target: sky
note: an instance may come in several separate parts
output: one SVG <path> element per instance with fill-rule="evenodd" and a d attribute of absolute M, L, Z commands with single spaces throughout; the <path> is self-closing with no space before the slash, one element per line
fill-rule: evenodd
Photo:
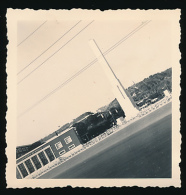
<path fill-rule="evenodd" d="M 17 82 L 17 92 L 18 96 L 17 101 L 17 114 L 18 118 L 17 129 L 17 145 L 21 145 L 30 144 L 57 130 L 61 126 L 77 117 L 83 113 L 90 111 L 95 112 L 98 108 L 108 104 L 115 98 L 112 92 L 110 83 L 98 62 L 95 63 L 68 83 L 57 90 L 54 90 L 59 86 L 88 64 L 95 60 L 95 56 L 89 44 L 89 40 L 94 39 L 103 53 L 144 22 L 139 20 L 102 21 L 98 20 L 92 21 L 65 20 L 41 21 L 26 21 L 22 20 L 17 22 Z M 172 66 L 171 61 L 171 24 L 167 21 L 151 21 L 146 25 L 112 50 L 105 57 L 123 86 L 127 88 L 133 84 L 133 82 L 138 82 L 152 74 L 163 71 Z"/>

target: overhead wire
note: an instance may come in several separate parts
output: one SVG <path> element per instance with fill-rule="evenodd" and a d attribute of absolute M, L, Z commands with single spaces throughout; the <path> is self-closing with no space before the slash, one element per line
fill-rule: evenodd
<path fill-rule="evenodd" d="M 34 104 L 29 108 L 23 112 L 18 116 L 18 118 L 22 116 L 26 113 L 33 109 L 35 107 L 42 102 L 52 95 L 60 89 L 66 85 L 71 81 L 78 76 L 83 72 L 86 70 L 98 61 L 97 58 L 95 59 L 91 62 L 85 66 L 80 70 L 64 82 L 41 99 Z M 104 56 L 111 52 L 113 50 L 117 47 L 123 42 L 126 40 L 141 29 L 142 28 L 147 25 L 150 21 L 146 21 L 144 22 L 132 31 L 127 35 L 124 37 L 119 41 L 104 52 L 103 53 Z"/>
<path fill-rule="evenodd" d="M 45 21 L 38 27 L 30 34 L 23 40 L 16 46 L 18 47 L 19 46 L 24 42 L 30 37 L 38 30 L 47 22 L 47 20 Z"/>
<path fill-rule="evenodd" d="M 39 55 L 34 59 L 27 65 L 18 72 L 17 75 L 18 75 L 28 67 L 40 57 L 45 53 L 59 41 L 67 34 L 76 26 L 81 22 L 81 20 L 79 21 L 74 25 L 67 31 L 61 36 L 53 43 Z"/>
<path fill-rule="evenodd" d="M 143 26 L 147 25 L 150 21 L 151 20 L 142 22 L 142 24 L 137 27 L 132 31 L 128 34 L 115 44 L 102 54 L 107 55 L 111 50 L 112 52 L 113 48 L 117 47 L 119 45 L 124 41 L 134 34 L 135 33 L 137 32 L 135 31 L 141 30 L 139 29 L 143 28 Z"/>
<path fill-rule="evenodd" d="M 94 20 L 92 21 L 77 33 L 69 40 L 57 50 L 51 55 L 46 59 L 39 65 L 29 73 L 16 84 L 19 84 L 28 77 L 39 68 L 46 62 L 51 58 L 63 48 L 71 41 L 76 37 L 84 30 L 92 23 L 93 23 Z"/>
<path fill-rule="evenodd" d="M 63 83 L 56 88 L 41 99 L 25 111 L 18 116 L 18 118 L 20 117 L 31 110 L 46 99 L 56 92 L 67 84 L 72 80 L 83 72 L 88 68 L 94 64 L 97 60 L 96 58 L 95 60 L 90 63 L 85 67 L 83 68 L 72 76 L 72 77 L 68 79 Z"/>

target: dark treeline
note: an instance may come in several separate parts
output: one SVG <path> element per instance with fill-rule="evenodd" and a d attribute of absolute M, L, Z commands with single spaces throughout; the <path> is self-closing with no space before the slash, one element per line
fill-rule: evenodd
<path fill-rule="evenodd" d="M 167 91 L 172 92 L 172 68 L 170 68 L 160 73 L 155 74 L 150 76 L 149 77 L 144 79 L 144 80 L 129 87 L 127 90 L 131 95 L 136 103 L 144 99 L 152 99 L 156 98 L 161 99 L 163 96 L 163 91 L 165 90 L 169 90 Z"/>

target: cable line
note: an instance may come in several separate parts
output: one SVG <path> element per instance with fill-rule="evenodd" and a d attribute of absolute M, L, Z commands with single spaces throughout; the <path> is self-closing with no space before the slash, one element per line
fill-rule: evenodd
<path fill-rule="evenodd" d="M 79 21 L 66 32 L 58 39 L 51 45 L 38 56 L 27 65 L 16 74 L 18 75 L 19 74 L 34 62 L 46 52 L 52 47 L 60 40 L 67 34 L 76 26 L 81 22 L 81 20 Z"/>
<path fill-rule="evenodd" d="M 26 113 L 33 109 L 35 107 L 42 102 L 48 98 L 60 89 L 66 85 L 90 67 L 97 62 L 97 58 L 95 59 L 91 62 L 85 66 L 71 77 L 61 84 L 56 88 L 49 93 L 41 99 L 34 104 L 29 108 L 23 112 L 18 116 L 18 118 L 22 116 Z M 150 21 L 146 21 L 140 25 L 119 41 L 111 47 L 104 52 L 103 55 L 107 55 L 109 53 L 117 47 L 123 42 L 126 40 L 141 29 L 142 28 L 147 25 Z"/>
<path fill-rule="evenodd" d="M 39 68 L 46 62 L 51 58 L 57 53 L 71 41 L 76 37 L 84 30 L 91 24 L 94 20 L 92 21 L 82 29 L 68 41 L 56 51 L 50 56 L 39 65 L 33 70 L 22 79 L 16 84 L 19 84 L 34 72 Z"/>
<path fill-rule="evenodd" d="M 30 34 L 22 41 L 16 46 L 18 47 L 19 46 L 31 36 L 44 25 L 47 21 L 44 22 L 36 29 Z"/>
<path fill-rule="evenodd" d="M 97 62 L 97 59 L 96 59 L 90 63 L 86 66 L 76 73 L 70 78 L 68 79 L 63 83 L 56 88 L 41 99 L 25 111 L 18 116 L 18 118 L 20 117 L 31 110 L 46 99 L 52 95 L 67 84 L 82 73 L 83 72 L 91 66 L 96 62 Z"/>
<path fill-rule="evenodd" d="M 122 43 L 124 41 L 134 34 L 146 25 L 152 20 L 148 20 L 150 21 L 141 22 L 143 23 L 137 27 L 127 35 L 115 44 L 106 51 L 103 53 L 105 55 L 111 51 L 116 47 Z"/>

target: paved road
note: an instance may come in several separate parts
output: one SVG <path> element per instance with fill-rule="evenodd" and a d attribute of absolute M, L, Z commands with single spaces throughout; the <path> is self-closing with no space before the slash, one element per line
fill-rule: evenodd
<path fill-rule="evenodd" d="M 124 128 L 118 132 L 89 149 L 42 176 L 40 178 L 170 178 L 171 176 L 171 106 L 171 102 L 156 111 Z"/>

